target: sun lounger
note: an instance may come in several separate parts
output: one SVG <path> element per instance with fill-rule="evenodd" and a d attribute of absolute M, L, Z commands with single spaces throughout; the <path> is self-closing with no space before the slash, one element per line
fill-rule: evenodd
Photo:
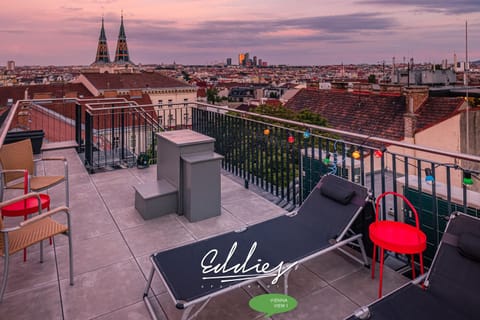
<path fill-rule="evenodd" d="M 371 203 L 366 188 L 332 175 L 326 175 L 320 182 L 296 212 L 259 223 L 235 232 L 231 232 L 173 249 L 156 253 L 151 256 L 152 267 L 144 294 L 144 300 L 153 318 L 157 318 L 147 296 L 154 273 L 159 274 L 178 309 L 185 309 L 182 319 L 187 319 L 196 304 L 203 303 L 192 316 L 193 317 L 201 311 L 211 298 L 265 277 L 274 285 L 280 276 L 284 276 L 284 291 L 288 293 L 288 274 L 301 263 L 332 250 L 337 249 L 348 244 L 354 244 L 360 249 L 363 259 L 353 258 L 368 266 L 368 262 L 362 240 L 362 234 L 355 234 L 350 227 L 361 214 L 366 204 Z"/>
<path fill-rule="evenodd" d="M 478 299 L 480 287 L 480 219 L 461 213 L 455 213 L 450 216 L 450 220 L 429 271 L 424 282 L 424 287 L 420 286 L 421 281 L 416 280 L 409 283 L 369 305 L 358 310 L 348 320 L 364 319 L 381 320 L 420 319 L 424 320 L 459 319 L 480 319 L 480 304 Z"/>

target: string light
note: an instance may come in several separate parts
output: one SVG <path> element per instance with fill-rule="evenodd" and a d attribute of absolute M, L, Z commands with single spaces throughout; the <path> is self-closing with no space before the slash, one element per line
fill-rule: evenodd
<path fill-rule="evenodd" d="M 288 138 L 287 139 L 287 140 L 289 144 L 293 144 L 295 141 L 295 140 L 294 136 L 290 134 Z"/>
<path fill-rule="evenodd" d="M 305 139 L 308 139 L 310 136 L 311 135 L 309 130 L 307 129 L 308 130 L 304 131 L 303 135 Z"/>
<path fill-rule="evenodd" d="M 425 168 L 425 182 L 430 185 L 434 183 L 434 178 L 432 174 L 432 170 L 429 168 Z"/>
<path fill-rule="evenodd" d="M 263 130 L 263 134 L 267 136 L 270 134 L 270 130 L 271 129 L 267 128 Z"/>
<path fill-rule="evenodd" d="M 464 171 L 463 174 L 463 184 L 469 186 L 469 185 L 473 185 L 473 182 L 472 173 L 467 171 Z"/>
<path fill-rule="evenodd" d="M 377 150 L 374 151 L 374 156 L 377 158 L 382 158 L 383 154 L 382 150 L 377 149 Z"/>
<path fill-rule="evenodd" d="M 360 151 L 358 150 L 354 150 L 352 153 L 352 157 L 357 160 L 360 159 L 361 155 Z"/>
<path fill-rule="evenodd" d="M 327 153 L 325 159 L 324 157 L 323 162 L 325 165 L 329 165 L 330 163 L 330 153 Z"/>

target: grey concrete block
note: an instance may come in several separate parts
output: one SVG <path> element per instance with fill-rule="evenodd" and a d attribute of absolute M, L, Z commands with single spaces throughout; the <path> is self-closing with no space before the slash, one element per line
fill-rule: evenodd
<path fill-rule="evenodd" d="M 198 221 L 212 217 L 217 216 L 221 214 L 221 206 L 220 170 L 222 157 L 224 156 L 212 152 L 208 153 L 200 153 L 184 155 L 181 157 L 183 166 L 182 204 L 185 217 L 191 222 Z"/>
<path fill-rule="evenodd" d="M 170 213 L 177 212 L 177 189 L 165 180 L 158 180 L 156 181 L 150 182 L 136 186 L 134 186 L 135 190 L 135 208 L 145 220 L 155 218 Z"/>

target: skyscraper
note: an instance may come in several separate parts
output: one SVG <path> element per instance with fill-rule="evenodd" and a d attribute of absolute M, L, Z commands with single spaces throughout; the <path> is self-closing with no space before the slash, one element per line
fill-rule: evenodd
<path fill-rule="evenodd" d="M 240 53 L 238 57 L 238 64 L 240 65 L 244 65 L 245 58 L 245 54 L 241 53 Z"/>
<path fill-rule="evenodd" d="M 16 61 L 11 60 L 7 61 L 7 71 L 15 71 L 15 62 Z"/>
<path fill-rule="evenodd" d="M 129 55 L 124 26 L 123 21 L 123 13 L 121 16 L 121 22 L 117 44 L 114 63 L 119 64 L 133 64 L 130 60 Z"/>
<path fill-rule="evenodd" d="M 97 49 L 96 58 L 94 64 L 101 64 L 110 63 L 107 41 L 104 28 L 104 19 L 102 16 L 102 22 L 99 39 Z"/>

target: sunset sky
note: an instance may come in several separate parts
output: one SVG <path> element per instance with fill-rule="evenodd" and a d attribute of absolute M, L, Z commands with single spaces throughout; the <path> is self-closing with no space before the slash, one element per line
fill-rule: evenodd
<path fill-rule="evenodd" d="M 11 1 L 5 0 L 0 7 L 0 65 L 5 66 L 7 60 L 15 60 L 17 65 L 86 65 L 94 62 L 101 22 L 102 13 L 105 18 L 105 25 L 110 55 L 113 60 L 120 23 L 120 15 L 123 9 L 126 33 L 131 59 L 136 63 L 160 63 L 207 64 L 222 62 L 229 57 L 237 64 L 239 52 L 248 52 L 273 64 L 308 65 L 391 62 L 394 56 L 399 63 L 405 58 L 413 57 L 416 62 L 429 62 L 440 63 L 444 58 L 452 63 L 454 51 L 462 61 L 465 57 L 465 21 L 468 20 L 469 47 L 469 60 L 480 60 L 480 3 L 476 0 L 398 0 L 395 6 L 391 0 L 342 0 L 332 1 L 308 0 L 240 0 L 174 0 L 170 1 L 148 0 L 93 0 L 71 1 L 49 0 L 39 1 L 33 0 Z"/>

